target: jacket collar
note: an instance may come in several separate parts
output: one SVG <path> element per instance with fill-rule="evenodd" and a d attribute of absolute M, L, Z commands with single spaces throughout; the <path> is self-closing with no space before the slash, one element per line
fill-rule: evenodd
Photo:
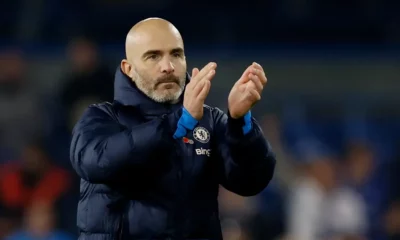
<path fill-rule="evenodd" d="M 150 98 L 137 88 L 134 82 L 126 75 L 122 71 L 119 66 L 115 74 L 114 89 L 114 101 L 124 106 L 130 106 L 134 107 L 140 111 L 144 115 L 158 115 L 167 114 L 178 109 L 182 107 L 183 101 L 183 93 L 179 101 L 177 104 L 161 103 L 156 102 Z M 190 80 L 190 77 L 187 73 L 187 84 Z"/>

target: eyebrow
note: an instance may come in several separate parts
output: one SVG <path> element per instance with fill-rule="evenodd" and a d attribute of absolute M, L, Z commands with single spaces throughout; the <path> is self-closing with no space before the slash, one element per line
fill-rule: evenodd
<path fill-rule="evenodd" d="M 145 53 L 143 53 L 142 57 L 143 57 L 154 54 L 158 55 L 162 53 L 162 51 L 160 50 L 150 50 L 146 51 Z M 182 53 L 184 52 L 183 48 L 177 47 L 179 48 L 175 48 L 171 50 L 170 49 L 170 53 Z"/>
<path fill-rule="evenodd" d="M 177 47 L 179 48 L 175 48 L 170 51 L 170 53 L 183 53 L 184 52 L 183 48 Z"/>

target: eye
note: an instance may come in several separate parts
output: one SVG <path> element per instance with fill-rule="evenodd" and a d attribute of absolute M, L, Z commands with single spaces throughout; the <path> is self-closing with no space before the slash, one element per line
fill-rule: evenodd
<path fill-rule="evenodd" d="M 152 54 L 148 56 L 147 59 L 152 60 L 157 60 L 159 56 L 160 55 L 154 54 Z"/>
<path fill-rule="evenodd" d="M 181 58 L 183 54 L 179 52 L 176 52 L 172 54 L 173 56 L 177 58 Z"/>

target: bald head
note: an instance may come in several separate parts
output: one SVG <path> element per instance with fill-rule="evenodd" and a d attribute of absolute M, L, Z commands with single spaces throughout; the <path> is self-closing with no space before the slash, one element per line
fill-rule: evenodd
<path fill-rule="evenodd" d="M 130 30 L 127 35 L 125 44 L 126 58 L 129 60 L 131 60 L 133 56 L 138 54 L 143 47 L 145 45 L 153 40 L 157 38 L 160 40 L 164 38 L 173 38 L 183 47 L 183 43 L 182 38 L 179 32 L 175 26 L 167 20 L 160 18 L 148 18 L 139 22 L 133 26 Z"/>
<path fill-rule="evenodd" d="M 172 102 L 177 101 L 183 91 L 186 78 L 186 61 L 182 37 L 176 27 L 168 21 L 160 18 L 149 18 L 139 22 L 132 27 L 126 37 L 126 59 L 122 60 L 121 65 L 122 71 L 134 81 L 139 90 L 140 90 L 157 102 Z"/>

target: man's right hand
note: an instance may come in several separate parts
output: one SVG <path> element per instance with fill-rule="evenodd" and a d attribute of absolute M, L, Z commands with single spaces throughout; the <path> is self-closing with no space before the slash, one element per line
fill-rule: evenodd
<path fill-rule="evenodd" d="M 218 64 L 211 62 L 204 67 L 200 71 L 195 67 L 192 72 L 192 77 L 189 83 L 186 87 L 184 98 L 183 106 L 191 115 L 191 116 L 197 120 L 201 119 L 203 115 L 203 105 L 208 94 L 210 90 L 211 85 L 211 81 L 215 75 L 215 70 Z"/>

